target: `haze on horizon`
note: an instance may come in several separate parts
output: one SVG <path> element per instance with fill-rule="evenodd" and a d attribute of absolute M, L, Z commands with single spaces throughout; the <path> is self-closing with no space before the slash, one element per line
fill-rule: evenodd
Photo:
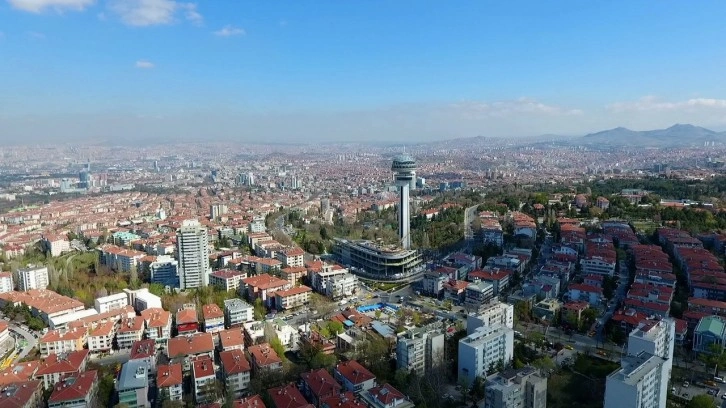
<path fill-rule="evenodd" d="M 664 128 L 680 122 L 721 130 L 726 129 L 726 81 L 722 81 L 726 55 L 719 46 L 726 33 L 722 18 L 726 2 L 588 2 L 566 1 L 466 2 L 458 3 L 407 1 L 327 2 L 291 2 L 140 0 L 0 0 L 0 143 L 180 140 L 266 141 L 291 143 L 317 141 L 382 141 L 408 143 L 474 136 L 519 137 L 545 134 L 578 135 L 621 126 L 637 130 Z"/>

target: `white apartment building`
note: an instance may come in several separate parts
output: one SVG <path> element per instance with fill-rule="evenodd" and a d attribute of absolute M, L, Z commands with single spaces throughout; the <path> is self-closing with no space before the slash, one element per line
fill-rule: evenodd
<path fill-rule="evenodd" d="M 246 278 L 247 274 L 241 271 L 226 269 L 228 270 L 218 270 L 211 273 L 209 277 L 209 284 L 217 287 L 225 291 L 232 291 L 230 290 L 238 291 L 242 283 L 242 280 Z"/>
<path fill-rule="evenodd" d="M 357 276 L 350 273 L 345 273 L 328 277 L 322 281 L 323 289 L 322 294 L 328 297 L 335 299 L 342 297 L 351 296 L 358 288 L 359 282 Z"/>
<path fill-rule="evenodd" d="M 483 308 L 479 313 L 470 315 L 467 316 L 467 336 L 475 332 L 477 328 L 484 326 L 490 326 L 498 324 L 503 325 L 511 329 L 513 329 L 514 306 L 507 303 L 502 303 L 496 300 L 483 307 Z"/>
<path fill-rule="evenodd" d="M 210 398 L 206 393 L 207 385 L 216 381 L 216 373 L 214 363 L 211 358 L 201 358 L 192 362 L 192 371 L 194 399 L 197 404 L 212 402 Z"/>
<path fill-rule="evenodd" d="M 171 313 L 161 308 L 149 308 L 140 313 L 145 322 L 145 334 L 146 338 L 155 340 L 157 344 L 164 344 L 171 338 L 172 322 Z"/>
<path fill-rule="evenodd" d="M 231 394 L 235 398 L 242 396 L 245 391 L 249 389 L 250 382 L 251 366 L 243 351 L 239 349 L 235 349 L 228 351 L 224 351 L 219 354 L 222 367 L 222 371 L 225 381 L 227 393 Z"/>
<path fill-rule="evenodd" d="M 293 248 L 285 249 L 276 253 L 276 258 L 286 267 L 304 267 L 304 251 L 298 247 Z"/>
<path fill-rule="evenodd" d="M 583 275 L 592 274 L 605 275 L 609 276 L 613 276 L 615 272 L 616 263 L 616 259 L 605 259 L 599 256 L 594 256 L 590 257 L 586 257 L 580 261 L 582 273 Z"/>
<path fill-rule="evenodd" d="M 99 325 L 88 334 L 88 348 L 90 352 L 96 354 L 110 351 L 112 348 L 113 340 L 116 333 L 116 323 L 113 321 L 108 321 Z"/>
<path fill-rule="evenodd" d="M 279 310 L 287 310 L 302 306 L 307 303 L 311 292 L 311 288 L 302 285 L 289 289 L 275 292 L 275 307 Z"/>
<path fill-rule="evenodd" d="M 94 301 L 96 311 L 99 313 L 103 313 L 108 312 L 112 310 L 121 309 L 128 305 L 128 297 L 126 293 L 120 293 L 98 298 Z"/>
<path fill-rule="evenodd" d="M 4 293 L 13 291 L 14 289 L 14 284 L 13 280 L 12 273 L 8 272 L 2 272 L 4 273 L 0 273 L 0 293 Z"/>
<path fill-rule="evenodd" d="M 47 332 L 39 341 L 39 349 L 41 357 L 45 358 L 52 354 L 58 354 L 82 350 L 87 340 L 87 333 L 85 329 L 75 329 L 67 331 L 53 330 Z"/>
<path fill-rule="evenodd" d="M 399 336 L 397 340 L 396 353 L 397 368 L 415 372 L 418 375 L 423 375 L 425 371 L 443 363 L 444 357 L 444 351 L 445 335 L 439 330 L 423 327 L 410 330 Z"/>
<path fill-rule="evenodd" d="M 135 311 L 139 313 L 147 309 L 156 308 L 162 308 L 161 298 L 149 292 L 147 288 L 142 288 L 137 290 L 125 289 L 123 291 L 127 296 L 129 305 L 132 305 Z"/>
<path fill-rule="evenodd" d="M 144 332 L 144 319 L 140 316 L 136 316 L 129 319 L 123 319 L 117 333 L 117 342 L 119 349 L 130 349 L 134 342 L 142 339 Z"/>
<path fill-rule="evenodd" d="M 537 374 L 538 370 L 530 366 L 517 370 L 509 369 L 499 373 L 494 374 L 487 379 L 485 388 L 486 392 L 483 408 L 546 408 L 547 392 L 547 378 Z"/>
<path fill-rule="evenodd" d="M 209 239 L 207 229 L 203 227 L 197 220 L 185 220 L 177 232 L 177 251 L 179 266 L 180 289 L 184 290 L 192 288 L 204 287 L 208 285 L 208 281 L 211 270 L 209 263 Z"/>
<path fill-rule="evenodd" d="M 322 271 L 312 275 L 311 283 L 314 291 L 318 293 L 325 293 L 325 281 L 330 278 L 337 276 L 344 275 L 349 273 L 347 269 L 341 269 L 325 269 Z"/>
<path fill-rule="evenodd" d="M 621 360 L 621 368 L 608 376 L 606 381 L 605 408 L 611 408 L 627 406 L 658 407 L 665 407 L 669 389 L 669 384 L 672 368 L 675 331 L 675 322 L 669 318 L 660 320 L 649 320 L 642 323 L 628 337 L 628 355 Z"/>
<path fill-rule="evenodd" d="M 151 283 L 157 283 L 174 288 L 179 288 L 179 263 L 169 255 L 159 255 L 156 260 L 149 265 L 150 279 Z"/>
<path fill-rule="evenodd" d="M 183 377 L 182 366 L 179 362 L 175 364 L 165 365 L 159 365 L 157 372 L 157 379 L 156 383 L 160 394 L 165 394 L 172 401 L 181 401 L 183 398 Z"/>
<path fill-rule="evenodd" d="M 47 267 L 39 266 L 29 266 L 26 268 L 18 268 L 19 286 L 19 291 L 27 291 L 33 289 L 46 289 L 49 283 L 48 271 Z"/>
<path fill-rule="evenodd" d="M 496 365 L 501 361 L 505 366 L 510 363 L 513 357 L 514 337 L 514 332 L 511 328 L 498 324 L 490 326 L 483 326 L 478 328 L 472 333 L 459 341 L 458 354 L 458 381 L 470 385 L 476 377 L 486 377 L 487 370 Z"/>
<path fill-rule="evenodd" d="M 668 390 L 668 379 L 661 376 L 663 368 L 666 363 L 665 359 L 644 351 L 635 356 L 629 355 L 622 358 L 620 368 L 606 378 L 605 408 L 636 407 L 665 407 L 666 400 L 661 398 L 661 389 Z"/>
<path fill-rule="evenodd" d="M 240 326 L 243 324 L 254 320 L 254 310 L 253 306 L 237 298 L 225 300 L 224 305 L 225 321 L 227 328 Z"/>

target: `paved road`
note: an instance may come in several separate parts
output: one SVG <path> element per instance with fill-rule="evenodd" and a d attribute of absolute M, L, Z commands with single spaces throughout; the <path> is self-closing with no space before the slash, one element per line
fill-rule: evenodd
<path fill-rule="evenodd" d="M 19 361 L 23 358 L 27 356 L 38 344 L 38 339 L 30 332 L 14 324 L 10 324 L 8 327 L 10 331 L 22 337 L 26 340 L 27 344 L 23 350 L 19 352 L 15 359 L 15 362 Z"/>
<path fill-rule="evenodd" d="M 101 358 L 93 360 L 92 361 L 100 365 L 110 365 L 118 363 L 121 364 L 125 364 L 130 358 L 130 351 L 117 351 L 111 355 L 105 356 Z"/>
<path fill-rule="evenodd" d="M 464 218 L 464 239 L 469 240 L 473 239 L 474 235 L 474 231 L 472 225 L 473 221 L 477 215 L 478 204 L 473 206 L 472 206 L 465 209 Z"/>

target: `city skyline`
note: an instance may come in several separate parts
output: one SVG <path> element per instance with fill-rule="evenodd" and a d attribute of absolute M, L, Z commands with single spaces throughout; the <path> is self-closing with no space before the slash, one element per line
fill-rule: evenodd
<path fill-rule="evenodd" d="M 710 41 L 726 33 L 718 17 L 724 5 L 714 2 L 696 5 L 635 2 L 613 5 L 566 2 L 501 4 L 385 3 L 346 4 L 320 3 L 319 8 L 287 2 L 281 6 L 248 2 L 198 3 L 169 0 L 7 0 L 0 5 L 0 52 L 3 56 L 1 93 L 9 96 L 0 100 L 0 140 L 7 143 L 67 140 L 215 140 L 288 142 L 313 141 L 393 141 L 402 143 L 479 136 L 522 137 L 546 134 L 579 135 L 620 126 L 641 130 L 667 127 L 675 123 L 690 123 L 718 130 L 726 130 L 726 87 L 720 79 L 720 69 L 726 61 Z"/>

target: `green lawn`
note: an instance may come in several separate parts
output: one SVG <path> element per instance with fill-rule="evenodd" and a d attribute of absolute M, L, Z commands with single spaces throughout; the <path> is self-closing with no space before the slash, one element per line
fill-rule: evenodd
<path fill-rule="evenodd" d="M 605 385 L 605 377 L 619 367 L 619 364 L 603 360 L 598 358 L 579 355 L 572 369 L 562 369 L 550 377 L 548 383 L 548 398 L 547 407 L 552 408 L 569 408 L 576 407 L 589 408 L 602 407 L 604 399 Z"/>

